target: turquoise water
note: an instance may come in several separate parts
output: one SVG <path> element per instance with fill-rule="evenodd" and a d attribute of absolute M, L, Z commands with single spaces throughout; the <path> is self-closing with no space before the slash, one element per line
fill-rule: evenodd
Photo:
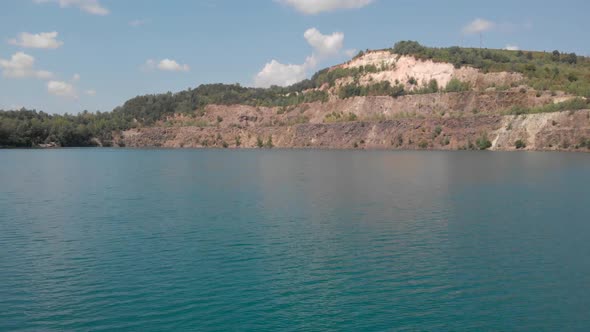
<path fill-rule="evenodd" d="M 590 154 L 457 152 L 150 150 L 66 149 L 62 150 L 0 150 L 0 331 L 94 330 L 141 331 L 231 330 L 438 331 L 590 331 Z"/>

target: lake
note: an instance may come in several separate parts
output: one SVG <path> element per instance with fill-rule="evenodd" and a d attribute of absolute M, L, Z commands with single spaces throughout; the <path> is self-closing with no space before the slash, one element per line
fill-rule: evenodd
<path fill-rule="evenodd" d="M 55 150 L 0 150 L 0 331 L 80 330 L 155 331 L 170 330 L 229 331 L 234 330 L 435 331 L 590 331 L 590 154 L 556 153 L 332 151 L 310 150 L 183 150 L 63 149 Z"/>

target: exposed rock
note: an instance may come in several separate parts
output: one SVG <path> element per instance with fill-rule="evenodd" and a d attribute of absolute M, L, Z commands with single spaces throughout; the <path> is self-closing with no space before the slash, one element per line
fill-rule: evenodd
<path fill-rule="evenodd" d="M 445 87 L 451 79 L 455 78 L 465 82 L 469 82 L 473 88 L 486 88 L 493 85 L 501 86 L 503 85 L 510 86 L 523 80 L 522 74 L 518 73 L 505 72 L 491 73 L 483 73 L 477 69 L 472 67 L 464 66 L 460 68 L 455 68 L 451 63 L 437 62 L 430 60 L 421 60 L 411 56 L 402 56 L 393 54 L 386 50 L 366 52 L 363 56 L 333 68 L 352 68 L 370 65 L 379 68 L 378 73 L 369 73 L 362 76 L 359 81 L 360 84 L 366 85 L 372 82 L 389 81 L 392 85 L 398 82 L 404 84 L 411 89 L 407 81 L 411 78 L 415 79 L 418 84 L 416 87 L 424 85 L 429 81 L 433 79 L 437 80 L 440 87 Z M 340 79 L 337 85 L 347 84 L 352 82 L 352 78 Z"/>
<path fill-rule="evenodd" d="M 590 137 L 590 111 L 532 114 L 524 116 L 500 115 L 472 115 L 464 117 L 410 118 L 372 122 L 361 121 L 334 123 L 312 123 L 289 126 L 262 126 L 241 128 L 235 127 L 154 127 L 130 130 L 123 133 L 122 139 L 125 145 L 131 147 L 151 147 L 190 148 L 213 147 L 256 148 L 258 139 L 266 142 L 270 136 L 275 147 L 284 148 L 324 148 L 345 149 L 356 148 L 379 149 L 441 149 L 445 150 L 474 148 L 474 143 L 480 138 L 487 136 L 493 143 L 492 150 L 514 150 L 516 141 L 520 139 L 526 142 L 527 150 L 575 150 L 577 142 Z"/>
<path fill-rule="evenodd" d="M 135 147 L 180 147 L 191 148 L 214 147 L 249 148 L 257 147 L 271 138 L 274 146 L 284 148 L 318 148 L 425 149 L 472 149 L 489 145 L 479 143 L 490 141 L 492 150 L 515 150 L 517 140 L 519 147 L 531 150 L 573 150 L 578 145 L 585 150 L 590 136 L 590 115 L 588 111 L 535 114 L 517 116 L 505 115 L 513 107 L 524 109 L 565 101 L 573 97 L 560 92 L 539 92 L 521 84 L 524 78 L 520 73 L 483 73 L 477 69 L 466 66 L 457 69 L 451 64 L 392 54 L 388 51 L 372 51 L 341 65 L 329 69 L 375 66 L 377 70 L 365 71 L 356 78 L 348 77 L 337 80 L 334 87 L 326 84 L 319 89 L 328 92 L 329 101 L 304 104 L 286 107 L 258 107 L 243 105 L 210 105 L 190 115 L 176 114 L 160 122 L 157 126 L 126 131 L 114 140 L 115 145 Z M 337 93 L 338 87 L 356 80 L 361 86 L 383 81 L 408 85 L 410 78 L 417 83 L 410 90 L 424 85 L 432 79 L 436 79 L 440 88 L 453 79 L 469 82 L 472 89 L 468 92 L 448 93 L 414 94 L 397 97 L 359 97 L 340 99 Z"/>

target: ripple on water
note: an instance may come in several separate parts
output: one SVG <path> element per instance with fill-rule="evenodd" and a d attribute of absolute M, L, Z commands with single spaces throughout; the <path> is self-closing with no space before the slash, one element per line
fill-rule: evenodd
<path fill-rule="evenodd" d="M 0 151 L 0 331 L 79 330 L 155 331 L 166 330 L 456 330 L 590 330 L 589 242 L 590 221 L 590 169 L 589 156 L 566 154 L 511 154 L 327 151 L 250 151 L 71 150 L 43 151 Z"/>

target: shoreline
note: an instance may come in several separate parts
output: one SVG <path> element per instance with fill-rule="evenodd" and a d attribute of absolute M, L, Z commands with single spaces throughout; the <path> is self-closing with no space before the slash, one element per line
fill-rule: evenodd
<path fill-rule="evenodd" d="M 580 148 L 576 149 L 488 149 L 484 150 L 474 149 L 414 149 L 405 148 L 403 149 L 379 148 L 343 148 L 321 147 L 275 147 L 271 148 L 243 147 L 238 148 L 234 147 L 223 148 L 221 147 L 175 147 L 153 146 L 136 146 L 132 147 L 104 146 L 82 146 L 78 147 L 53 147 L 49 148 L 37 147 L 0 147 L 0 151 L 19 150 L 35 150 L 40 151 L 63 150 L 150 150 L 204 151 L 206 150 L 215 151 L 306 151 L 347 151 L 351 152 L 355 151 L 378 152 L 475 152 L 482 153 L 507 152 L 512 153 L 535 152 L 545 152 L 549 153 L 556 152 L 579 153 L 590 153 L 590 149 L 584 149 Z"/>

